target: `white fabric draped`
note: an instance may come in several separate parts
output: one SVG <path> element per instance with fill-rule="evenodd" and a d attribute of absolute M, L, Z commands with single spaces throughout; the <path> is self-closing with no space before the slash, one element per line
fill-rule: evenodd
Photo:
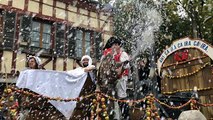
<path fill-rule="evenodd" d="M 51 97 L 59 97 L 64 99 L 71 98 L 76 98 L 78 97 L 85 82 L 87 77 L 87 73 L 85 72 L 84 72 L 83 68 L 77 68 L 77 69 L 66 72 L 62 72 L 46 70 L 26 70 L 22 71 L 18 79 L 17 80 L 16 86 L 20 88 L 27 88 L 39 94 Z M 68 119 L 70 118 L 76 105 L 76 101 L 66 102 L 54 101 L 50 101 L 50 103 L 54 106 Z"/>

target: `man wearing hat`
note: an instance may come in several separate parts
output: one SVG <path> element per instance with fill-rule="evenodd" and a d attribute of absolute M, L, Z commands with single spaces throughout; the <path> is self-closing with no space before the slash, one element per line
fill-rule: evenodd
<path fill-rule="evenodd" d="M 128 62 L 129 60 L 129 55 L 124 51 L 122 47 L 122 43 L 120 38 L 112 36 L 107 42 L 104 48 L 105 48 L 104 55 L 111 54 L 113 55 L 113 59 L 116 64 L 117 68 L 116 66 L 117 77 L 118 79 L 116 80 L 115 87 L 116 95 L 117 99 L 123 100 L 126 99 L 127 95 L 126 91 L 127 89 L 127 84 L 129 71 L 129 67 L 130 67 Z M 115 101 L 115 115 L 114 119 L 125 119 L 126 120 L 129 114 L 128 113 L 128 105 L 126 104 L 120 103 L 120 105 L 119 105 L 122 112 L 122 118 L 121 117 L 119 113 L 119 109 L 118 111 L 116 107 L 117 106 Z"/>
<path fill-rule="evenodd" d="M 109 47 L 110 45 L 111 53 L 112 55 L 117 67 L 116 72 L 117 70 L 118 77 L 116 86 L 116 90 L 118 99 L 123 99 L 127 97 L 126 88 L 126 82 L 128 79 L 129 67 L 128 60 L 129 62 L 129 57 L 127 53 L 125 52 L 121 46 L 122 46 L 121 39 L 117 37 L 111 37 L 108 41 Z"/>

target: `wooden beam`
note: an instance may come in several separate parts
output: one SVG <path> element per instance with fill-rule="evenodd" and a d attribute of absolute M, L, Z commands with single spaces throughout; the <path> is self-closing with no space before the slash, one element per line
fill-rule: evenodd
<path fill-rule="evenodd" d="M 52 58 L 48 58 L 45 62 L 41 64 L 42 69 L 45 65 L 47 65 L 51 60 L 52 62 Z"/>
<path fill-rule="evenodd" d="M 68 51 L 68 47 L 67 43 L 68 43 L 67 37 L 68 31 L 67 33 L 67 28 L 68 28 L 67 24 L 65 24 L 64 37 L 64 49 L 63 62 L 63 71 L 66 71 L 67 69 L 67 59 L 68 55 L 67 57 Z"/>
<path fill-rule="evenodd" d="M 51 26 L 51 55 L 54 55 L 55 49 L 54 51 L 55 43 L 55 39 L 56 29 L 56 25 L 55 24 Z M 52 69 L 55 70 L 56 70 L 56 63 L 57 57 L 55 56 L 51 59 L 53 60 L 53 64 Z M 55 2 L 54 1 L 54 3 L 55 3 Z"/>
<path fill-rule="evenodd" d="M 39 14 L 42 14 L 42 10 L 43 6 L 42 8 L 43 3 L 43 0 L 39 0 Z"/>
<path fill-rule="evenodd" d="M 9 0 L 8 2 L 8 6 L 11 7 L 12 7 L 12 4 L 13 0 Z"/>
<path fill-rule="evenodd" d="M 25 0 L 24 11 L 27 11 L 28 9 L 29 0 Z"/>
<path fill-rule="evenodd" d="M 3 56 L 3 52 L 4 51 L 0 50 L 0 72 L 2 69 L 2 59 L 1 59 Z"/>
<path fill-rule="evenodd" d="M 80 60 L 76 60 L 76 62 L 81 68 L 82 66 L 81 61 Z"/>
<path fill-rule="evenodd" d="M 52 14 L 53 18 L 56 18 L 56 8 L 55 10 L 56 6 L 56 0 L 53 0 L 53 8 L 52 6 L 53 12 L 53 16 Z"/>
<path fill-rule="evenodd" d="M 16 65 L 17 53 L 19 46 L 18 40 L 19 38 L 19 34 L 20 20 L 20 15 L 18 12 L 16 15 L 16 19 L 15 22 L 16 20 L 15 29 L 15 34 L 14 41 L 15 39 L 13 46 L 12 61 L 11 69 L 11 73 L 14 74 L 16 69 Z"/>
<path fill-rule="evenodd" d="M 56 65 L 57 57 L 53 57 L 53 70 L 56 70 Z"/>

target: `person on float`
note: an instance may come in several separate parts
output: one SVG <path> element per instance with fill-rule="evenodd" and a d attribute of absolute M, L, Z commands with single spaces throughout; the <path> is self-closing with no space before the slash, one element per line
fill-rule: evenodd
<path fill-rule="evenodd" d="M 73 75 L 77 73 L 75 72 L 80 72 L 81 74 L 82 70 L 84 72 L 91 72 L 96 69 L 94 65 L 92 65 L 92 59 L 89 55 L 85 55 L 81 58 L 81 62 L 80 67 L 76 68 L 77 69 L 67 71 L 68 74 L 72 74 Z"/>
<path fill-rule="evenodd" d="M 39 57 L 35 56 L 30 55 L 32 56 L 27 57 L 26 64 L 26 68 L 25 68 L 21 71 L 25 70 L 30 69 L 45 69 L 41 67 L 41 59 Z M 20 75 L 20 71 L 17 71 L 16 74 L 18 77 Z"/>
<path fill-rule="evenodd" d="M 112 39 L 111 46 L 112 44 L 111 48 L 113 52 L 113 58 L 116 64 L 116 66 L 118 66 L 116 70 L 117 72 L 118 79 L 117 79 L 115 88 L 117 96 L 117 99 L 121 100 L 125 100 L 127 97 L 127 83 L 128 79 L 129 71 L 130 66 L 129 63 L 130 58 L 128 54 L 123 50 L 122 45 L 122 40 L 120 38 L 116 37 L 112 37 L 109 39 Z M 122 113 L 122 118 L 120 119 L 129 119 L 129 107 L 127 103 L 119 103 L 120 109 Z"/>
<path fill-rule="evenodd" d="M 95 79 L 94 70 L 96 69 L 94 65 L 92 65 L 92 59 L 89 55 L 85 55 L 81 58 L 81 62 L 82 66 L 83 67 L 85 72 L 88 72 L 88 75 L 91 75 L 88 77 L 91 77 L 92 81 L 95 82 L 96 82 Z"/>
<path fill-rule="evenodd" d="M 112 39 L 109 39 L 105 45 L 103 49 L 103 54 L 101 58 L 102 61 L 107 55 L 112 55 L 112 47 L 111 49 L 112 45 Z"/>
<path fill-rule="evenodd" d="M 82 88 L 79 96 L 85 96 L 94 93 L 96 88 L 96 69 L 94 65 L 92 65 L 92 58 L 88 55 L 84 55 L 81 59 L 81 66 L 73 70 L 76 71 L 83 71 L 88 73 L 87 76 L 87 78 L 84 84 L 83 88 Z M 91 115 L 91 107 L 92 99 L 94 98 L 86 98 L 79 102 L 78 102 L 72 116 L 72 118 L 78 119 L 78 117 L 80 117 L 79 119 L 90 119 Z M 70 71 L 68 71 L 68 73 L 72 73 L 74 71 L 72 70 Z"/>
<path fill-rule="evenodd" d="M 42 68 L 40 67 L 41 63 L 41 59 L 39 57 L 35 56 L 29 56 L 27 59 L 27 69 L 38 69 Z"/>
<path fill-rule="evenodd" d="M 22 106 L 20 109 L 18 117 L 20 119 L 27 119 L 30 115 L 29 116 L 30 112 L 30 108 L 31 108 L 35 108 L 31 106 L 35 106 L 36 102 L 35 104 L 29 101 L 34 101 L 33 99 L 28 96 L 20 96 L 20 97 L 18 96 L 19 101 L 19 105 Z M 41 59 L 39 57 L 35 56 L 29 56 L 28 58 L 27 56 L 26 64 L 26 68 L 23 70 L 36 69 L 41 69 Z M 29 91 L 28 89 L 24 89 L 24 90 Z M 32 112 L 33 109 L 31 109 Z M 30 92 L 32 92 L 31 90 Z"/>

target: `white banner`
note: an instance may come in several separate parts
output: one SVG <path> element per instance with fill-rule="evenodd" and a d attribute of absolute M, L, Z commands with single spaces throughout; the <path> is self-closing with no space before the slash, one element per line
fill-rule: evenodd
<path fill-rule="evenodd" d="M 56 98 L 59 97 L 63 99 L 72 98 L 76 98 L 78 97 L 85 82 L 87 77 L 87 73 L 82 69 L 81 68 L 73 70 L 72 70 L 68 72 L 61 72 L 46 70 L 28 70 L 22 71 L 17 81 L 16 85 L 20 88 L 27 88 L 37 93 L 45 96 L 52 97 Z M 70 118 L 76 105 L 76 101 L 66 102 L 54 101 L 50 101 L 50 103 L 54 106 L 68 119 Z"/>

